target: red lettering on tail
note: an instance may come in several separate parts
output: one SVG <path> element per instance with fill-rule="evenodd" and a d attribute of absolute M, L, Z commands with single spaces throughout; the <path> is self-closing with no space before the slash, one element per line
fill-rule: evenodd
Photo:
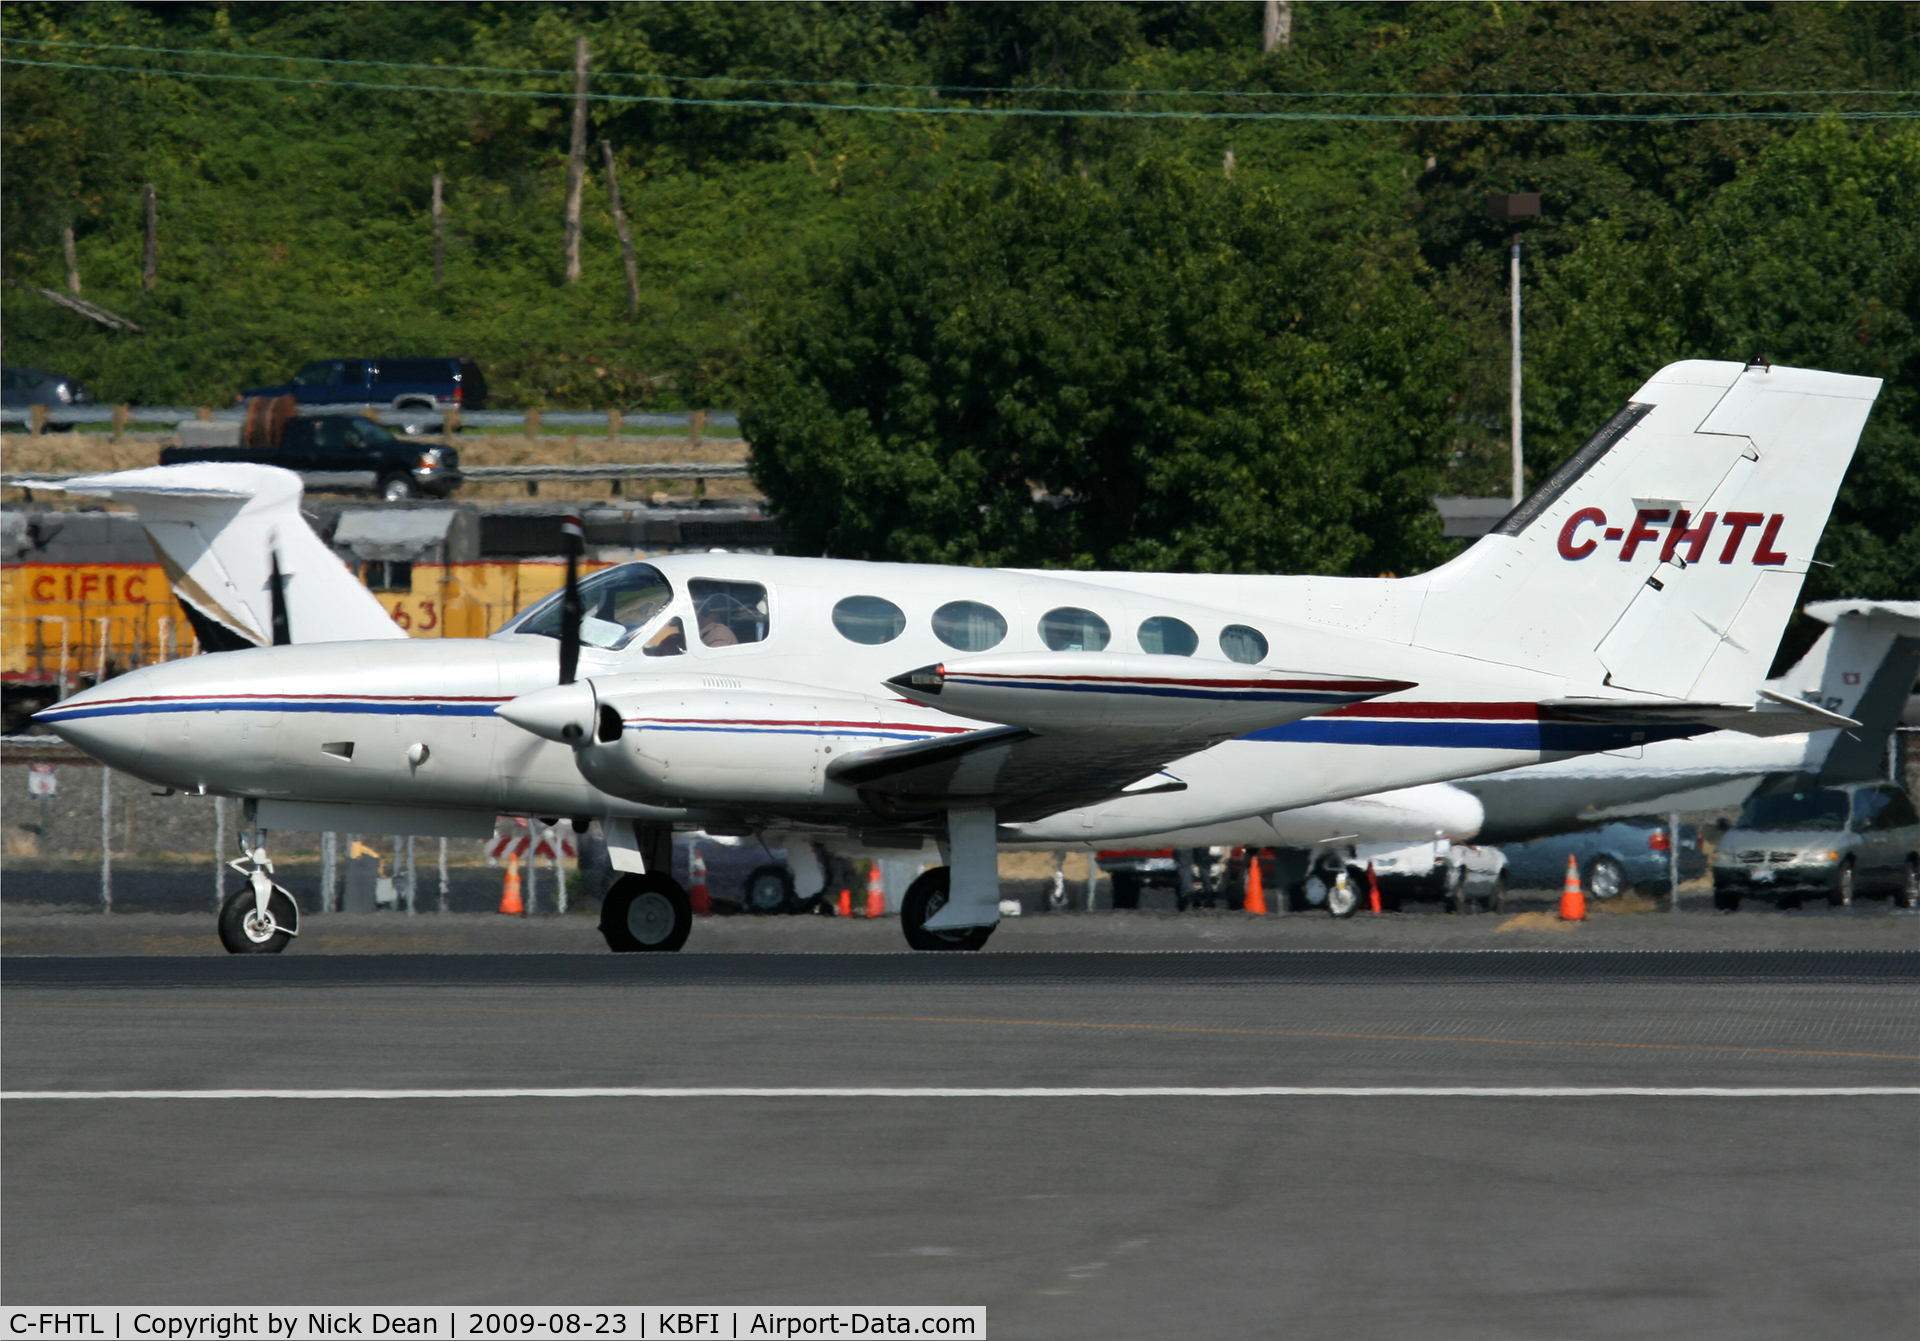
<path fill-rule="evenodd" d="M 1788 556 L 1784 552 L 1776 551 L 1772 547 L 1783 522 L 1783 514 L 1773 514 L 1769 519 L 1756 548 L 1753 563 L 1758 566 L 1777 565 L 1784 564 Z"/>
<path fill-rule="evenodd" d="M 1658 539 L 1658 531 L 1654 523 L 1664 523 L 1670 514 L 1668 509 L 1640 509 L 1623 542 L 1619 557 L 1623 562 L 1632 560 L 1641 541 Z"/>
<path fill-rule="evenodd" d="M 1731 528 L 1731 533 L 1719 559 L 1722 564 L 1731 564 L 1747 530 L 1764 522 L 1765 514 L 1741 512 L 1728 512 L 1722 521 Z"/>
<path fill-rule="evenodd" d="M 1592 553 L 1597 546 L 1597 542 L 1589 539 L 1578 545 L 1574 544 L 1574 533 L 1581 524 L 1588 523 L 1604 527 L 1607 517 L 1601 509 L 1590 507 L 1575 512 L 1563 526 L 1558 538 L 1558 552 L 1563 558 L 1573 560 L 1581 559 Z"/>
<path fill-rule="evenodd" d="M 1718 513 L 1707 512 L 1698 527 L 1689 529 L 1690 513 L 1683 509 L 1676 513 L 1673 524 L 1663 545 L 1660 557 L 1662 562 L 1670 561 L 1681 544 L 1689 547 L 1683 561 L 1690 564 L 1699 562 L 1712 532 Z"/>

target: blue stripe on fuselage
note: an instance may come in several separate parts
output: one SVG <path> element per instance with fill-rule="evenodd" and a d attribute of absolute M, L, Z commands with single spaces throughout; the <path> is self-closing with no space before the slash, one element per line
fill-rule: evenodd
<path fill-rule="evenodd" d="M 1315 717 L 1254 732 L 1240 739 L 1260 741 L 1579 753 L 1622 749 L 1711 730 L 1705 726 L 1620 726 L 1593 723 L 1400 720 L 1341 717 Z"/>
<path fill-rule="evenodd" d="M 56 707 L 35 715 L 34 720 L 50 724 L 87 718 L 125 715 L 231 711 L 453 716 L 493 716 L 498 704 L 372 703 L 263 700 L 208 700 L 191 702 L 144 704 L 112 704 L 63 710 Z"/>

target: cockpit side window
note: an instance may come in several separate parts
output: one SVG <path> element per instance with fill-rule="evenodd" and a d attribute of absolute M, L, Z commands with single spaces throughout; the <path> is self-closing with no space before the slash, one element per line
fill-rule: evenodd
<path fill-rule="evenodd" d="M 765 587 L 755 583 L 692 579 L 688 584 L 701 641 L 708 648 L 760 642 L 767 638 L 769 630 L 767 594 Z"/>
<path fill-rule="evenodd" d="M 672 600 L 673 590 L 666 578 L 650 564 L 622 564 L 591 574 L 579 582 L 583 613 L 579 629 L 583 645 L 610 650 L 625 647 L 640 630 L 654 620 Z M 556 592 L 502 632 L 529 633 L 556 638 L 560 637 L 562 593 Z"/>

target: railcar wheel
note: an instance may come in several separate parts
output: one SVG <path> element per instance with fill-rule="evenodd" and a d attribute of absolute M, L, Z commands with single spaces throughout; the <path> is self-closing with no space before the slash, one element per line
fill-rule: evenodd
<path fill-rule="evenodd" d="M 288 896 L 278 889 L 273 890 L 268 902 L 267 917 L 261 917 L 257 909 L 254 891 L 249 884 L 243 884 L 224 900 L 218 918 L 219 938 L 227 952 L 237 954 L 275 954 L 283 951 L 297 930 L 297 908 Z"/>
<path fill-rule="evenodd" d="M 950 867 L 935 867 L 921 874 L 910 886 L 903 900 L 900 914 L 902 928 L 910 948 L 923 951 L 976 951 L 983 947 L 993 930 L 992 925 L 948 930 L 928 930 L 924 924 L 948 902 L 951 884 Z"/>
<path fill-rule="evenodd" d="M 623 876 L 615 882 L 603 900 L 600 929 L 610 949 L 619 953 L 680 951 L 692 928 L 691 902 L 685 890 L 668 875 L 657 873 Z"/>

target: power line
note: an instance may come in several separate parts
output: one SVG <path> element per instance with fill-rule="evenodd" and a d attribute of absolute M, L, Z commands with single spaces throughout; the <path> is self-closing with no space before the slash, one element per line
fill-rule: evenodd
<path fill-rule="evenodd" d="M 1264 122 L 1425 123 L 1685 123 L 1742 121 L 1809 121 L 1831 116 L 1841 120 L 1885 120 L 1920 119 L 1920 110 L 1744 110 L 1723 112 L 1603 113 L 1531 112 L 1477 113 L 1401 113 L 1167 110 L 1134 109 L 997 107 L 847 103 L 769 99 L 702 98 L 671 95 L 589 93 L 578 96 L 570 90 L 509 90 L 440 85 L 254 75 L 75 62 L 40 61 L 0 55 L 0 64 L 17 66 L 221 82 L 522 99 L 568 100 L 580 96 L 591 102 L 768 110 L 1007 118 Z"/>
<path fill-rule="evenodd" d="M 897 83 L 876 81 L 816 80 L 732 75 L 678 75 L 661 72 L 598 70 L 594 77 L 678 83 L 918 92 L 1016 95 L 1055 94 L 1107 97 L 1214 97 L 1238 99 L 1399 99 L 1421 101 L 1552 99 L 1718 99 L 1792 97 L 1920 96 L 1920 89 L 1822 89 L 1448 92 L 1440 91 L 1180 89 L 1157 88 L 1108 89 L 1042 85 L 1006 86 Z M 107 43 L 0 37 L 0 43 L 40 47 L 75 48 L 222 59 L 303 63 L 327 66 L 502 75 L 519 77 L 552 76 L 572 78 L 571 69 L 439 64 Z"/>

